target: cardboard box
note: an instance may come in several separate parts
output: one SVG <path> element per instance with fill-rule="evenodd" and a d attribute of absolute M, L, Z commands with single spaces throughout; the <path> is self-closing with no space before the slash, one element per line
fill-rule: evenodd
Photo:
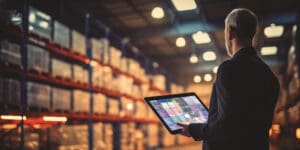
<path fill-rule="evenodd" d="M 103 73 L 104 67 L 100 66 L 95 66 L 97 67 L 93 67 L 93 78 L 92 82 L 94 87 L 102 87 L 104 86 Z"/>
<path fill-rule="evenodd" d="M 73 109 L 74 112 L 79 112 L 88 113 L 90 109 L 89 110 L 90 106 L 90 93 L 85 91 L 78 90 L 74 90 L 73 93 L 74 94 Z"/>
<path fill-rule="evenodd" d="M 121 58 L 122 52 L 118 49 L 114 47 L 111 46 L 110 49 L 110 65 L 116 68 L 120 68 L 121 62 Z"/>
<path fill-rule="evenodd" d="M 14 64 L 18 64 L 16 65 L 22 66 L 21 62 L 21 58 L 20 47 L 19 45 L 6 40 L 1 40 L 0 45 L 0 61 L 8 62 Z"/>
<path fill-rule="evenodd" d="M 91 38 L 91 42 L 92 54 L 92 58 L 97 60 L 101 62 L 102 60 L 102 50 L 103 52 L 102 48 L 102 44 L 100 40 L 96 38 Z"/>
<path fill-rule="evenodd" d="M 87 69 L 86 69 L 81 66 L 77 65 L 73 64 L 75 65 L 72 65 L 73 69 L 73 80 L 77 81 L 78 82 L 84 83 L 88 83 L 88 73 Z"/>
<path fill-rule="evenodd" d="M 119 104 L 119 100 L 117 99 L 112 98 L 108 98 L 108 114 L 113 115 L 119 115 L 120 111 Z"/>
<path fill-rule="evenodd" d="M 93 94 L 93 103 L 94 101 L 93 109 L 94 113 L 101 114 L 106 114 L 107 110 L 107 97 L 105 95 L 100 93 L 95 93 L 97 94 Z"/>
<path fill-rule="evenodd" d="M 65 25 L 57 21 L 54 21 L 54 39 L 53 37 L 54 42 L 58 44 L 63 47 L 68 48 L 70 48 L 70 29 Z"/>
<path fill-rule="evenodd" d="M 27 82 L 27 104 L 29 107 L 33 107 L 44 108 L 49 109 L 50 107 L 50 86 L 42 84 L 31 82 Z"/>
<path fill-rule="evenodd" d="M 16 105 L 18 106 L 21 105 L 21 86 L 19 81 L 17 80 L 5 78 L 0 77 L 0 102 L 2 103 Z"/>
<path fill-rule="evenodd" d="M 52 64 L 51 62 L 52 70 L 52 75 L 55 76 L 60 77 L 67 78 L 71 79 L 72 77 L 71 66 L 72 65 L 68 63 L 54 58 L 52 58 Z"/>
<path fill-rule="evenodd" d="M 52 88 L 52 108 L 53 110 L 70 111 L 71 109 L 71 91 L 66 89 L 56 88 Z"/>

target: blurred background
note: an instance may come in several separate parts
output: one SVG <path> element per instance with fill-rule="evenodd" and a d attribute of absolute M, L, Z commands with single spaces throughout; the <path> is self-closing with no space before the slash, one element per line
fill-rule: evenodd
<path fill-rule="evenodd" d="M 272 126 L 269 132 L 271 150 L 295 150 L 300 149 L 300 80 L 299 76 L 300 56 L 300 2 L 296 0 L 253 0 L 249 1 L 245 0 L 46 0 L 42 1 L 34 0 L 0 0 L 0 149 L 53 150 L 86 150 L 139 150 L 162 149 L 201 149 L 201 142 L 196 142 L 180 135 L 170 135 L 150 109 L 144 102 L 143 97 L 174 93 L 195 92 L 207 106 L 209 105 L 211 90 L 220 64 L 228 58 L 224 42 L 224 19 L 233 8 L 248 8 L 258 15 L 259 23 L 259 28 L 253 42 L 258 54 L 270 67 L 276 75 L 281 85 L 280 94 L 276 107 Z"/>

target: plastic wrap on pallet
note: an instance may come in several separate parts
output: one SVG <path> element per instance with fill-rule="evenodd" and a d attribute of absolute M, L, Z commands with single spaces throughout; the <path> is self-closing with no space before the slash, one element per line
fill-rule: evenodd
<path fill-rule="evenodd" d="M 7 104 L 15 105 L 19 106 L 21 103 L 21 91 L 20 82 L 17 80 L 5 78 L 0 78 L 0 102 Z"/>
<path fill-rule="evenodd" d="M 87 113 L 89 112 L 90 97 L 90 93 L 85 91 L 79 90 L 74 90 L 73 92 L 74 96 L 73 101 L 73 110 L 74 112 Z"/>
<path fill-rule="evenodd" d="M 119 104 L 119 100 L 114 98 L 108 98 L 108 114 L 113 115 L 119 115 L 120 111 Z"/>
<path fill-rule="evenodd" d="M 103 52 L 102 48 L 102 44 L 100 40 L 96 38 L 91 38 L 91 42 L 92 54 L 92 58 L 98 60 L 98 61 L 102 61 L 102 56 L 101 58 L 102 54 L 102 50 Z"/>
<path fill-rule="evenodd" d="M 111 46 L 110 49 L 110 65 L 117 68 L 120 68 L 121 61 L 121 57 L 122 53 L 120 50 L 116 48 Z"/>
<path fill-rule="evenodd" d="M 61 23 L 57 21 L 54 21 L 54 39 L 53 37 L 54 42 L 58 44 L 63 47 L 68 48 L 70 48 L 70 29 L 68 27 Z"/>
<path fill-rule="evenodd" d="M 70 108 L 71 104 L 70 106 L 71 98 L 71 91 L 66 89 L 56 88 L 52 88 L 52 106 L 53 110 L 65 111 L 69 111 L 71 110 Z"/>
<path fill-rule="evenodd" d="M 52 29 L 51 22 L 51 16 L 32 7 L 29 7 L 29 14 L 28 18 L 29 22 L 29 32 L 31 32 L 38 35 L 42 37 L 50 40 L 51 38 L 51 33 Z"/>
<path fill-rule="evenodd" d="M 29 44 L 27 45 L 28 63 L 28 69 L 32 69 L 36 70 L 40 72 L 44 72 L 48 73 L 49 71 L 49 52 L 46 50 L 40 47 L 33 45 Z"/>
<path fill-rule="evenodd" d="M 68 78 L 71 79 L 72 77 L 71 66 L 72 65 L 68 63 L 54 58 L 52 58 L 52 75 L 58 77 Z"/>
<path fill-rule="evenodd" d="M 110 56 L 110 53 L 109 48 L 110 50 L 109 41 L 109 40 L 105 38 L 101 38 L 100 40 L 101 44 L 102 54 L 102 62 L 105 64 L 109 64 L 110 58 L 109 60 Z"/>
<path fill-rule="evenodd" d="M 34 107 L 48 109 L 50 108 L 50 86 L 42 84 L 30 82 L 27 82 L 27 103 L 29 107 Z"/>
<path fill-rule="evenodd" d="M 20 46 L 18 44 L 10 42 L 6 40 L 1 40 L 0 47 L 1 47 L 0 52 L 0 61 L 7 62 L 21 66 L 23 65 L 21 65 L 21 61 Z"/>
<path fill-rule="evenodd" d="M 73 49 L 75 53 L 76 52 L 82 55 L 86 55 L 86 41 L 85 36 L 78 32 L 74 30 L 72 30 L 72 51 Z"/>
<path fill-rule="evenodd" d="M 94 113 L 101 114 L 106 114 L 107 110 L 106 109 L 107 99 L 105 95 L 100 93 L 96 93 L 98 94 L 93 94 L 93 103 L 94 101 L 93 107 Z"/>
<path fill-rule="evenodd" d="M 88 83 L 88 73 L 87 69 L 86 69 L 81 66 L 77 65 L 73 65 L 73 78 L 76 82 L 87 83 Z"/>

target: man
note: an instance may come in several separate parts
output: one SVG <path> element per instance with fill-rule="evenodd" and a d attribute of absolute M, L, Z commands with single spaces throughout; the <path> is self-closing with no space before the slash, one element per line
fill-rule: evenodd
<path fill-rule="evenodd" d="M 217 77 L 213 87 L 209 110 L 209 116 L 207 124 L 191 123 L 193 124 L 179 123 L 177 124 L 183 127 L 182 135 L 190 136 L 197 140 L 203 140 L 203 150 L 269 150 L 269 139 L 268 132 L 272 123 L 274 108 L 278 97 L 279 89 L 279 85 L 278 81 L 270 69 L 257 55 L 255 50 L 252 46 L 252 41 L 256 33 L 258 21 L 256 15 L 248 9 L 243 9 L 239 8 L 234 10 L 229 13 L 225 21 L 225 42 L 228 55 L 232 58 L 221 64 L 218 70 Z"/>

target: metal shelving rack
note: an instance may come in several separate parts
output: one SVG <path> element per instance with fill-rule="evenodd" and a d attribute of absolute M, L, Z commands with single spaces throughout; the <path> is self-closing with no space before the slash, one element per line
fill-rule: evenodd
<path fill-rule="evenodd" d="M 0 67 L 0 71 L 6 76 L 12 77 L 21 80 L 21 112 L 15 111 L 8 112 L 6 114 L 26 116 L 26 121 L 23 116 L 20 121 L 12 121 L 0 120 L 0 124 L 10 123 L 17 124 L 21 131 L 20 149 L 24 150 L 24 140 L 25 134 L 24 125 L 34 125 L 39 124 L 47 127 L 52 126 L 68 124 L 73 124 L 73 122 L 82 121 L 88 121 L 88 139 L 89 149 L 93 150 L 93 123 L 99 121 L 104 121 L 113 123 L 115 135 L 114 136 L 114 150 L 118 150 L 121 149 L 120 144 L 121 133 L 120 128 L 122 122 L 149 123 L 160 124 L 159 120 L 155 119 L 148 119 L 129 117 L 123 117 L 111 115 L 98 115 L 93 113 L 93 96 L 90 97 L 90 105 L 88 114 L 63 113 L 49 112 L 33 112 L 27 111 L 27 87 L 26 85 L 27 81 L 35 81 L 61 87 L 84 90 L 89 92 L 92 96 L 93 93 L 102 93 L 108 96 L 121 98 L 123 96 L 135 101 L 139 101 L 143 102 L 143 100 L 127 94 L 123 94 L 116 91 L 106 89 L 92 86 L 92 68 L 90 64 L 92 57 L 92 51 L 89 42 L 90 23 L 93 21 L 101 25 L 100 28 L 103 28 L 103 24 L 98 20 L 84 11 L 85 19 L 85 34 L 87 46 L 87 57 L 85 56 L 77 55 L 50 42 L 46 39 L 42 38 L 37 35 L 28 32 L 28 24 L 29 2 L 28 0 L 24 0 L 22 10 L 22 27 L 20 33 L 17 28 L 13 28 L 9 27 L 1 29 L 2 31 L 15 37 L 22 41 L 21 48 L 21 54 L 23 69 L 14 69 L 7 67 Z M 27 71 L 27 43 L 33 44 L 47 49 L 50 53 L 54 53 L 72 60 L 73 61 L 83 64 L 88 70 L 89 83 L 86 85 L 79 84 L 75 82 L 58 79 L 54 77 L 37 74 Z M 132 75 L 110 65 L 97 62 L 99 66 L 105 66 L 110 67 L 115 74 L 121 74 L 131 78 L 138 84 L 150 84 Z M 68 117 L 68 122 L 64 123 L 58 122 L 47 122 L 42 120 L 43 115 L 60 116 Z M 126 47 L 130 43 L 124 43 L 120 37 L 105 27 L 106 38 L 110 35 L 118 39 L 120 42 L 122 54 L 126 54 Z M 166 94 L 169 92 L 159 89 L 153 85 L 149 85 L 151 90 L 156 90 L 162 94 Z M 140 52 L 139 56 L 134 57 L 146 57 Z M 151 60 L 147 58 L 146 61 L 148 65 Z M 150 67 L 146 67 L 148 73 Z"/>

